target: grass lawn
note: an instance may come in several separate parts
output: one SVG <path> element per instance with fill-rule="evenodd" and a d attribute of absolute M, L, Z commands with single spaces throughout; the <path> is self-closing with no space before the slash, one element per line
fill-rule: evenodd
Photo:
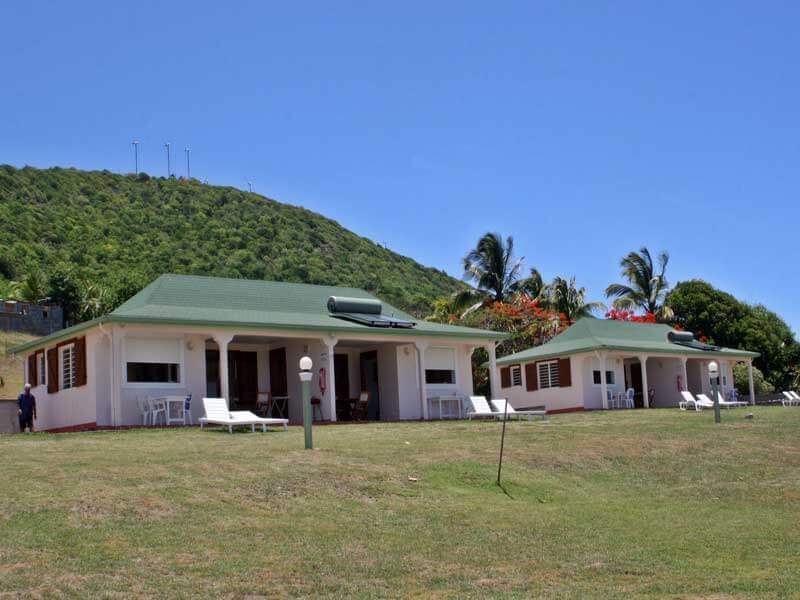
<path fill-rule="evenodd" d="M 7 354 L 7 349 L 34 339 L 39 336 L 32 335 L 25 333 L 0 331 L 0 399 L 16 398 L 22 390 L 24 373 L 24 366 L 25 356 L 21 355 L 11 355 Z"/>
<path fill-rule="evenodd" d="M 329 426 L 315 429 L 316 451 L 303 451 L 302 431 L 230 434 L 195 429 L 0 436 L 4 483 L 0 487 L 0 596 L 104 596 L 346 597 L 771 598 L 800 597 L 800 408 L 757 407 L 752 421 L 743 419 L 749 408 L 724 413 L 722 426 L 714 426 L 712 411 L 696 414 L 670 410 L 602 412 L 553 416 L 549 423 L 512 423 L 507 432 L 506 494 L 494 484 L 499 433 L 498 423 L 446 422 Z"/>

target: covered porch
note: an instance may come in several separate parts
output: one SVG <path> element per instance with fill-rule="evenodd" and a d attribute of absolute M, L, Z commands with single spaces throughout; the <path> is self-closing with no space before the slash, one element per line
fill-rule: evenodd
<path fill-rule="evenodd" d="M 633 389 L 634 408 L 667 407 L 676 407 L 682 399 L 681 392 L 688 391 L 694 395 L 701 393 L 712 396 L 708 365 L 714 359 L 720 366 L 719 389 L 726 399 L 735 391 L 733 368 L 739 361 L 748 365 L 749 387 L 749 402 L 754 405 L 755 399 L 752 371 L 752 359 L 734 359 L 730 358 L 685 356 L 672 354 L 635 354 L 620 352 L 596 352 L 586 361 L 590 364 L 585 375 L 587 382 L 585 394 L 587 408 L 612 408 L 613 399 Z"/>

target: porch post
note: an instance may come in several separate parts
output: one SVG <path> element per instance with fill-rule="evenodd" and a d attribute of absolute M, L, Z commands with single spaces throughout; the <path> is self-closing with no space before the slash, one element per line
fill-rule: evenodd
<path fill-rule="evenodd" d="M 642 376 L 643 398 L 643 405 L 646 409 L 650 407 L 649 400 L 649 388 L 647 376 L 647 363 L 648 355 L 640 355 L 639 359 L 641 366 Z"/>
<path fill-rule="evenodd" d="M 600 359 L 601 383 L 602 405 L 604 409 L 608 409 L 608 391 L 606 374 L 607 366 L 607 357 L 605 353 L 602 353 Z"/>
<path fill-rule="evenodd" d="M 220 386 L 221 388 L 220 393 L 221 397 L 225 399 L 230 411 L 229 384 L 228 355 L 228 345 L 233 338 L 232 334 L 226 333 L 224 334 L 218 334 L 213 337 L 219 348 L 219 364 Z"/>
<path fill-rule="evenodd" d="M 428 409 L 427 390 L 425 374 L 425 352 L 428 346 L 427 342 L 415 341 L 415 345 L 417 353 L 419 376 L 419 390 L 422 420 L 428 420 Z"/>
<path fill-rule="evenodd" d="M 334 357 L 335 347 L 338 341 L 337 337 L 329 336 L 323 339 L 328 356 L 327 388 L 325 401 L 328 407 L 329 419 L 332 423 L 336 421 L 336 393 L 335 370 L 335 362 Z M 324 410 L 323 415 L 324 418 Z"/>
<path fill-rule="evenodd" d="M 753 370 L 752 359 L 747 360 L 748 383 L 749 385 L 749 397 L 751 405 L 755 405 L 755 396 L 754 387 Z"/>
<path fill-rule="evenodd" d="M 496 355 L 496 346 L 494 341 L 486 346 L 489 358 L 490 372 L 490 387 L 491 399 L 501 399 L 501 394 L 499 384 L 499 374 L 497 370 Z"/>
<path fill-rule="evenodd" d="M 683 391 L 688 391 L 688 386 L 687 363 L 687 357 L 681 357 L 682 377 L 682 381 Z"/>

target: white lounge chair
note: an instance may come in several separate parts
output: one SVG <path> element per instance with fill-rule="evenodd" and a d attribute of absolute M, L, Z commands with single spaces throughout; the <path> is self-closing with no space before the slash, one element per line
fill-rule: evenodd
<path fill-rule="evenodd" d="M 721 392 L 717 392 L 719 398 L 720 406 L 727 406 L 733 408 L 739 407 L 743 407 L 748 405 L 748 403 L 743 401 L 733 401 L 725 400 Z"/>
<path fill-rule="evenodd" d="M 782 406 L 787 406 L 800 405 L 800 399 L 794 397 L 797 395 L 790 391 L 783 391 L 782 393 L 784 397 L 782 401 Z"/>
<path fill-rule="evenodd" d="M 703 408 L 713 408 L 714 404 L 712 400 L 705 394 L 697 394 L 697 399 L 703 403 Z M 726 408 L 730 409 L 736 406 L 732 403 L 720 401 L 719 405 L 722 408 Z M 722 400 L 721 395 L 719 400 Z"/>
<path fill-rule="evenodd" d="M 503 414 L 507 414 L 507 418 L 515 418 L 519 419 L 524 417 L 530 420 L 535 416 L 541 417 L 543 420 L 547 420 L 547 415 L 546 410 L 515 410 L 513 406 L 504 399 L 491 399 L 491 405 L 498 414 L 501 419 Z"/>
<path fill-rule="evenodd" d="M 466 414 L 468 419 L 472 419 L 474 417 L 490 417 L 496 419 L 503 416 L 498 413 L 493 411 L 492 410 L 484 396 L 470 396 L 470 402 L 472 406 L 471 410 L 468 410 Z"/>
<path fill-rule="evenodd" d="M 704 396 L 705 400 L 696 399 L 689 391 L 681 391 L 681 395 L 683 400 L 679 402 L 679 408 L 682 410 L 688 410 L 691 408 L 696 411 L 700 411 L 704 408 L 713 408 L 713 403 L 708 398 Z"/>
<path fill-rule="evenodd" d="M 251 430 L 255 433 L 255 426 L 259 424 L 265 433 L 267 425 L 279 425 L 283 426 L 284 430 L 288 430 L 288 419 L 266 418 L 260 417 L 249 411 L 229 411 L 225 398 L 203 398 L 203 404 L 206 416 L 199 418 L 201 430 L 206 424 L 226 426 L 231 434 L 234 426 L 251 426 Z"/>
<path fill-rule="evenodd" d="M 789 393 L 793 396 L 796 401 L 799 406 L 800 404 L 800 394 L 798 394 L 798 392 L 790 390 L 791 391 Z"/>

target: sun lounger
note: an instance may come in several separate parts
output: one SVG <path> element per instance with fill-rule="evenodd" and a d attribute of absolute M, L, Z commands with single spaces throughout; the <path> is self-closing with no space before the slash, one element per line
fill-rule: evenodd
<path fill-rule="evenodd" d="M 748 403 L 743 401 L 726 401 L 720 391 L 717 392 L 719 398 L 720 406 L 727 406 L 733 408 L 739 407 L 743 407 L 748 405 Z"/>
<path fill-rule="evenodd" d="M 714 404 L 712 400 L 705 394 L 697 394 L 697 399 L 703 403 L 703 408 L 713 408 Z M 726 409 L 734 408 L 736 405 L 732 403 L 720 401 L 719 406 Z"/>
<path fill-rule="evenodd" d="M 789 406 L 800 405 L 800 399 L 794 397 L 797 395 L 790 391 L 783 391 L 782 393 L 784 397 L 782 400 L 782 406 Z"/>
<path fill-rule="evenodd" d="M 470 396 L 471 410 L 468 410 L 466 414 L 468 419 L 472 419 L 474 417 L 488 417 L 496 419 L 502 416 L 498 413 L 493 411 L 492 410 L 484 396 Z"/>
<path fill-rule="evenodd" d="M 288 419 L 266 418 L 260 417 L 249 411 L 229 411 L 227 405 L 225 398 L 203 398 L 203 403 L 205 411 L 205 416 L 200 419 L 201 430 L 206 425 L 216 425 L 227 426 L 231 434 L 234 426 L 250 426 L 252 431 L 255 432 L 255 426 L 259 424 L 264 432 L 268 425 L 279 425 L 283 426 L 284 430 L 288 430 Z"/>
<path fill-rule="evenodd" d="M 795 391 L 790 390 L 789 394 L 790 393 L 793 396 L 796 401 L 799 406 L 800 404 L 800 394 L 799 394 Z"/>
<path fill-rule="evenodd" d="M 499 414 L 501 419 L 504 412 L 507 414 L 507 418 L 515 418 L 520 419 L 524 417 L 530 420 L 536 416 L 546 420 L 547 416 L 546 410 L 515 410 L 513 406 L 504 399 L 494 399 L 490 401 L 493 409 Z"/>
<path fill-rule="evenodd" d="M 713 408 L 713 403 L 708 398 L 704 396 L 705 400 L 696 399 L 689 391 L 682 391 L 681 394 L 683 400 L 679 402 L 679 408 L 682 410 L 689 410 L 690 408 L 696 411 L 700 411 L 704 408 Z"/>

